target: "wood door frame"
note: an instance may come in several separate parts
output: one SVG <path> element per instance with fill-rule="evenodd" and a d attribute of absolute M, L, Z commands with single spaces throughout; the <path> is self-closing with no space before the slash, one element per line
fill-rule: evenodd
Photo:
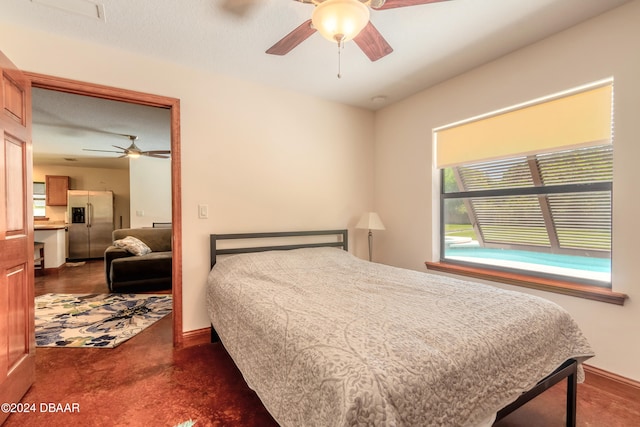
<path fill-rule="evenodd" d="M 124 102 L 155 107 L 171 109 L 171 153 L 172 211 L 172 253 L 173 343 L 174 347 L 183 347 L 182 296 L 182 232 L 181 221 L 182 217 L 181 206 L 181 166 L 180 143 L 180 103 L 179 99 L 79 81 L 36 73 L 22 71 L 31 81 L 31 86 L 39 88 Z"/>

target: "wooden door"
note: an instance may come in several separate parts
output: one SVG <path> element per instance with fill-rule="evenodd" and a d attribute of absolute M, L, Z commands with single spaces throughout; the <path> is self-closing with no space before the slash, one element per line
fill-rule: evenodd
<path fill-rule="evenodd" d="M 34 285 L 34 266 L 32 196 L 31 135 L 30 131 L 31 111 L 31 83 L 0 51 L 0 133 L 2 144 L 0 151 L 0 198 L 2 202 L 0 209 L 0 402 L 3 406 L 0 412 L 0 425 L 9 416 L 4 403 L 17 403 L 35 381 Z"/>

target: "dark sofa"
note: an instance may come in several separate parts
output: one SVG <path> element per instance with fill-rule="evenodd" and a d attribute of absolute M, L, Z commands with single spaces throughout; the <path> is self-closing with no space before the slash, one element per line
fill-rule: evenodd
<path fill-rule="evenodd" d="M 123 293 L 145 291 L 171 289 L 172 281 L 172 228 L 133 228 L 114 230 L 112 234 L 113 242 L 129 236 L 135 237 L 144 243 L 151 249 L 150 253 L 143 255 L 135 255 L 126 250 L 112 245 L 106 249 L 104 256 L 106 279 L 110 291 Z"/>

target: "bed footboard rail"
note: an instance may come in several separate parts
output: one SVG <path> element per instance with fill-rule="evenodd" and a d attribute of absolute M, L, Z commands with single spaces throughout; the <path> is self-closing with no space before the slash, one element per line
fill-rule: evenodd
<path fill-rule="evenodd" d="M 526 403 L 564 379 L 567 378 L 566 407 L 566 427 L 576 427 L 576 421 L 577 383 L 577 360 L 571 359 L 563 363 L 558 369 L 541 381 L 532 389 L 524 393 L 516 400 L 498 412 L 496 418 L 496 422 L 505 417 Z"/>

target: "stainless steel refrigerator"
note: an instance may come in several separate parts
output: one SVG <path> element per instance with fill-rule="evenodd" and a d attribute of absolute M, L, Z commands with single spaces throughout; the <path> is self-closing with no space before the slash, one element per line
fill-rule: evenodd
<path fill-rule="evenodd" d="M 112 191 L 98 191 L 68 190 L 68 236 L 69 240 L 68 257 L 71 260 L 102 258 L 107 247 L 111 245 L 114 226 L 114 199 Z"/>

